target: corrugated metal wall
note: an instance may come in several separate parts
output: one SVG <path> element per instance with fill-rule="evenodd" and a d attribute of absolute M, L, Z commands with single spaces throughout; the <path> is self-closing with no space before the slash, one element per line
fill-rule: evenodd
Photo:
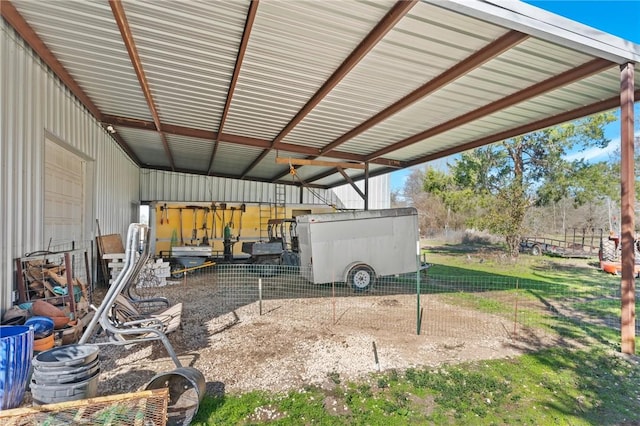
<path fill-rule="evenodd" d="M 383 175 L 374 177 L 369 180 L 368 196 L 369 200 L 369 209 L 383 209 L 390 208 L 390 174 Z M 343 203 L 345 208 L 352 209 L 364 209 L 364 201 L 356 191 L 348 184 L 334 188 L 336 195 Z M 364 182 L 359 180 L 356 184 L 361 191 L 364 192 Z"/>
<path fill-rule="evenodd" d="M 0 233 L 0 311 L 11 305 L 14 280 L 14 259 L 26 253 L 47 248 L 43 237 L 43 177 L 45 137 L 54 140 L 87 160 L 88 173 L 87 192 L 90 201 L 84 214 L 86 244 L 93 239 L 96 217 L 100 222 L 102 233 L 125 233 L 132 216 L 132 209 L 139 199 L 139 169 L 121 150 L 95 120 L 4 20 L 0 20 L 0 166 L 0 221 L 2 229 Z"/>
<path fill-rule="evenodd" d="M 140 169 L 140 193 L 142 201 L 193 202 L 225 202 L 278 203 L 282 201 L 277 192 L 275 184 L 260 182 L 231 179 L 145 169 Z M 289 185 L 279 185 L 284 191 L 284 201 L 286 205 L 295 204 L 336 205 L 342 207 L 341 203 L 332 190 L 312 189 L 302 188 L 302 196 L 299 188 Z"/>

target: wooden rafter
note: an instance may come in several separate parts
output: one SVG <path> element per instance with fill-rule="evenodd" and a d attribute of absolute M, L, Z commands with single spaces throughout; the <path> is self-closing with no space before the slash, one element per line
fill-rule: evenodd
<path fill-rule="evenodd" d="M 165 135 L 163 134 L 163 130 L 158 111 L 153 98 L 149 84 L 140 59 L 126 15 L 121 0 L 109 0 L 110 6 L 131 62 L 137 77 L 153 119 L 156 128 L 160 135 L 163 147 L 172 169 L 175 170 L 175 166 L 172 154 Z"/>
<path fill-rule="evenodd" d="M 337 162 L 317 160 L 301 159 L 297 158 L 281 157 L 276 157 L 275 162 L 278 164 L 301 165 L 307 165 L 325 167 L 342 168 L 365 169 L 365 165 L 361 163 L 345 162 Z"/>
<path fill-rule="evenodd" d="M 280 132 L 273 140 L 269 149 L 262 152 L 242 173 L 241 178 L 246 177 L 248 173 L 264 159 L 271 149 L 284 149 L 280 145 L 285 136 L 307 116 L 331 91 L 375 46 L 409 11 L 417 2 L 417 0 L 399 0 L 342 63 L 309 100 Z"/>

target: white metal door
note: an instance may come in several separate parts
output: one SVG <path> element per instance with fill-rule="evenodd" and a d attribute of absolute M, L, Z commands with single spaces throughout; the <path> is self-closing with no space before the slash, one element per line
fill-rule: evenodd
<path fill-rule="evenodd" d="M 79 242 L 83 240 L 82 231 L 83 227 L 85 199 L 85 177 L 86 163 L 82 158 L 58 144 L 49 140 L 45 140 L 45 173 L 44 192 L 45 196 L 44 209 L 44 244 L 50 244 L 51 248 L 69 248 L 72 241 Z"/>

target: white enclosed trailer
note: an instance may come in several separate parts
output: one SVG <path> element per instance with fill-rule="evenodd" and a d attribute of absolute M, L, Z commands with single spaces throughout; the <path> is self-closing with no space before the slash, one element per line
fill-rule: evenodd
<path fill-rule="evenodd" d="M 419 268 L 418 251 L 419 245 L 418 218 L 416 208 L 397 208 L 391 209 L 305 215 L 297 217 L 297 232 L 299 240 L 300 274 L 313 283 L 345 282 L 355 289 L 363 290 L 369 288 L 379 276 L 386 276 L 414 272 Z"/>

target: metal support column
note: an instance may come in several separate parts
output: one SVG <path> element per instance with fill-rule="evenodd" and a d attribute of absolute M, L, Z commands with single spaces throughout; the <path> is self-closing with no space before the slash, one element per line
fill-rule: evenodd
<path fill-rule="evenodd" d="M 634 143 L 633 139 L 634 125 L 634 66 L 631 62 L 621 66 L 621 86 L 620 101 L 621 111 L 620 115 L 621 125 L 621 231 L 622 257 L 621 300 L 621 349 L 623 353 L 635 354 L 635 253 L 634 249 L 635 231 L 635 212 Z"/>
<path fill-rule="evenodd" d="M 365 163 L 365 170 L 364 189 L 364 211 L 369 210 L 369 162 Z"/>

